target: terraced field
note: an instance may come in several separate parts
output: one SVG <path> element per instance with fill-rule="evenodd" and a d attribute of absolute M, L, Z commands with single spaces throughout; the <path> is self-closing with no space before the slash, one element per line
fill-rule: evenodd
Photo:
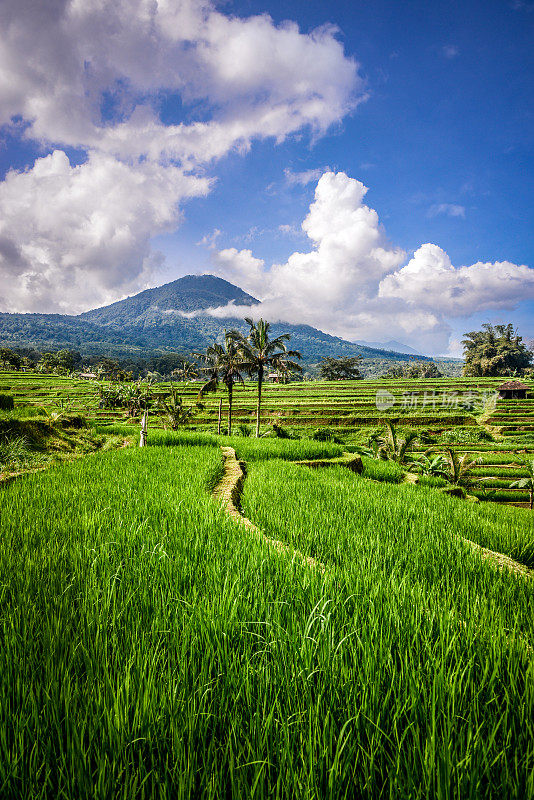
<path fill-rule="evenodd" d="M 293 436 L 310 437 L 317 428 L 328 427 L 347 445 L 364 444 L 370 434 L 381 429 L 386 419 L 398 419 L 398 425 L 428 432 L 432 445 L 438 449 L 448 445 L 459 453 L 467 452 L 482 462 L 474 471 L 482 481 L 474 493 L 481 499 L 526 505 L 529 499 L 526 490 L 510 489 L 510 483 L 525 475 L 524 459 L 534 454 L 534 384 L 530 382 L 531 394 L 528 400 L 499 400 L 494 408 L 489 407 L 481 425 L 479 394 L 494 392 L 501 379 L 464 379 L 412 381 L 295 382 L 287 385 L 267 384 L 264 389 L 262 423 L 265 428 L 274 423 L 287 428 Z M 14 396 L 19 414 L 38 413 L 32 407 L 56 409 L 66 405 L 70 414 L 86 414 L 96 424 L 125 424 L 125 412 L 99 409 L 99 399 L 94 385 L 85 381 L 55 376 L 0 372 L 0 393 L 7 391 Z M 234 396 L 234 425 L 253 425 L 256 399 L 255 385 L 248 381 L 244 388 L 236 388 Z M 225 410 L 225 394 L 221 389 L 217 394 L 208 396 L 204 402 L 204 410 L 194 416 L 194 429 L 212 431 L 216 429 L 219 399 L 223 398 L 223 418 Z M 178 384 L 184 402 L 195 403 L 199 383 Z M 163 420 L 153 415 L 150 426 L 157 428 L 163 426 Z M 382 406 L 377 409 L 377 393 L 382 393 Z M 155 391 L 165 391 L 166 386 L 160 383 Z"/>
<path fill-rule="evenodd" d="M 481 417 L 480 393 L 496 382 L 444 381 L 421 384 L 364 382 L 267 385 L 262 426 L 281 425 L 299 439 L 214 436 L 220 395 L 210 396 L 190 431 L 165 431 L 162 418 L 152 414 L 148 449 L 131 447 L 59 464 L 0 487 L 0 629 L 0 795 L 15 798 L 210 798 L 231 797 L 336 799 L 397 797 L 469 799 L 534 796 L 534 699 L 532 688 L 534 528 L 530 511 L 448 498 L 423 479 L 418 486 L 403 483 L 404 469 L 394 462 L 363 457 L 356 475 L 342 453 L 355 450 L 388 419 L 425 432 L 439 449 L 447 445 L 480 458 L 476 471 L 505 500 L 524 503 L 524 495 L 509 491 L 509 482 L 522 473 L 520 457 L 534 451 L 530 400 L 499 402 Z M 47 420 L 52 412 L 71 417 L 82 414 L 110 437 L 139 431 L 123 411 L 102 411 L 94 385 L 57 376 L 1 374 L 0 391 L 14 396 L 15 410 L 0 413 L 0 433 L 18 420 Z M 245 462 L 236 483 L 210 497 L 224 479 L 221 445 Z M 256 396 L 253 383 L 236 392 L 236 423 L 253 422 Z M 328 425 L 341 442 L 312 440 L 313 431 Z M 377 391 L 390 392 L 390 408 L 377 409 Z M 193 402 L 199 385 L 180 386 L 184 398 Z M 232 502 L 235 514 L 225 514 L 222 502 Z M 325 469 L 304 466 L 319 461 Z"/>
<path fill-rule="evenodd" d="M 242 503 L 253 529 L 230 516 L 212 493 L 224 475 L 220 439 L 202 431 L 178 433 L 153 430 L 148 447 L 108 452 L 21 478 L 0 490 L 0 584 L 2 588 L 0 670 L 0 784 L 4 798 L 170 800 L 233 798 L 335 800 L 396 798 L 468 800 L 521 799 L 534 795 L 533 590 L 534 540 L 530 514 L 517 509 L 469 504 L 423 486 L 391 485 L 388 462 L 369 461 L 360 477 L 339 464 L 316 471 L 291 461 L 338 457 L 343 448 L 333 443 L 236 437 L 226 441 L 247 464 Z M 488 546 L 516 560 L 520 570 L 499 569 L 476 545 Z"/>

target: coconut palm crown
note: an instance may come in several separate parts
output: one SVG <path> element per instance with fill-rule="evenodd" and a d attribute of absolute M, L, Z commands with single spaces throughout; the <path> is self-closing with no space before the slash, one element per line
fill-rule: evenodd
<path fill-rule="evenodd" d="M 201 388 L 197 399 L 199 400 L 210 392 L 216 392 L 220 380 L 224 384 L 228 393 L 228 435 L 232 434 L 232 412 L 233 388 L 237 383 L 244 384 L 242 373 L 244 367 L 244 363 L 240 348 L 241 335 L 235 330 L 225 331 L 223 345 L 216 343 L 208 347 L 203 357 L 206 364 L 203 370 L 208 372 L 209 376 L 208 380 Z"/>
<path fill-rule="evenodd" d="M 285 369 L 292 371 L 301 371 L 301 366 L 291 359 L 301 359 L 300 351 L 288 350 L 286 343 L 290 338 L 290 334 L 286 333 L 272 339 L 270 337 L 270 323 L 261 319 L 256 323 L 250 318 L 245 318 L 245 322 L 249 325 L 249 334 L 245 337 L 239 336 L 239 347 L 243 361 L 242 368 L 250 375 L 256 375 L 258 390 L 256 418 L 256 438 L 260 432 L 260 423 L 262 388 L 266 368 Z"/>

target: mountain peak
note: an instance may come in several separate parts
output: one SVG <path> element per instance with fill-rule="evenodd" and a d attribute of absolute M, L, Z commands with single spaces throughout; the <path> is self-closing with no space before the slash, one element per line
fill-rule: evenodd
<path fill-rule="evenodd" d="M 232 301 L 239 305 L 251 305 L 259 301 L 225 279 L 209 274 L 203 275 L 186 275 L 162 286 L 145 290 L 136 295 L 124 299 L 107 306 L 85 312 L 78 317 L 99 324 L 130 324 L 158 312 L 189 312 L 202 310 L 207 308 L 224 306 Z"/>

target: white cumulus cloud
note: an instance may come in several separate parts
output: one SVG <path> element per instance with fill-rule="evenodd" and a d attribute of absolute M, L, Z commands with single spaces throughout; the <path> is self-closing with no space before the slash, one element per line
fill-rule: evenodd
<path fill-rule="evenodd" d="M 155 257 L 150 248 L 150 238 L 179 224 L 179 203 L 210 190 L 205 168 L 233 150 L 246 153 L 255 139 L 271 138 L 277 142 L 305 128 L 318 137 L 363 101 L 366 92 L 355 61 L 345 55 L 334 28 L 326 26 L 304 35 L 291 21 L 278 25 L 266 14 L 246 18 L 220 12 L 211 0 L 22 0 L 3 0 L 0 9 L 0 124 L 36 142 L 49 155 L 24 172 L 11 172 L 0 185 L 2 212 L 0 248 L 3 278 L 2 305 L 13 310 L 74 310 L 115 299 L 144 285 Z M 67 147 L 81 148 L 88 160 L 81 166 L 71 166 L 65 153 Z M 181 109 L 170 122 L 163 122 L 160 112 L 161 97 L 167 98 L 169 108 Z"/>
<path fill-rule="evenodd" d="M 380 284 L 379 295 L 384 298 L 401 298 L 416 308 L 441 309 L 442 313 L 450 317 L 462 316 L 489 309 L 511 309 L 522 300 L 534 297 L 534 270 L 525 265 L 518 265 L 508 262 L 482 263 L 478 262 L 470 266 L 454 267 L 446 253 L 435 244 L 424 244 L 414 254 L 411 260 L 400 270 L 388 276 Z"/>
<path fill-rule="evenodd" d="M 479 264 L 455 268 L 446 253 L 434 243 L 423 244 L 406 264 L 406 253 L 388 242 L 376 212 L 362 202 L 368 189 L 360 182 L 342 173 L 327 172 L 321 177 L 316 188 L 315 197 L 302 226 L 312 245 L 308 252 L 293 252 L 284 264 L 274 264 L 269 268 L 250 251 L 224 250 L 213 254 L 214 271 L 248 291 L 262 301 L 253 312 L 273 320 L 304 323 L 352 340 L 397 338 L 425 352 L 445 352 L 452 332 L 448 319 L 489 309 L 512 308 L 523 299 L 534 296 L 534 269 L 505 262 Z M 211 311 L 217 317 L 234 316 L 247 310 L 227 307 Z"/>
<path fill-rule="evenodd" d="M 233 147 L 247 148 L 255 137 L 274 137 L 280 139 L 306 125 L 321 133 L 361 102 L 366 93 L 355 62 L 346 56 L 333 28 L 327 26 L 303 35 L 296 24 L 288 22 L 276 26 L 267 14 L 243 18 L 223 14 L 205 0 L 65 0 L 37 4 L 32 0 L 4 0 L 2 12 L 3 34 L 0 44 L 0 125 L 19 115 L 29 124 L 27 135 L 44 141 L 106 150 L 120 157 L 138 156 L 188 158 L 196 162 L 219 157 Z M 158 116 L 158 99 L 160 92 L 175 93 L 187 105 L 204 104 L 200 119 L 165 126 Z M 114 113 L 103 114 L 106 101 Z"/>
<path fill-rule="evenodd" d="M 0 187 L 0 311 L 57 311 L 70 313 L 115 300 L 117 296 L 145 286 L 159 255 L 151 250 L 150 239 L 154 234 L 172 230 L 179 221 L 178 203 L 186 198 L 206 194 L 209 188 L 208 179 L 186 175 L 177 167 L 164 167 L 148 162 L 132 167 L 109 156 L 93 153 L 85 164 L 72 167 L 64 151 L 58 150 L 38 161 L 26 172 L 9 172 Z"/>

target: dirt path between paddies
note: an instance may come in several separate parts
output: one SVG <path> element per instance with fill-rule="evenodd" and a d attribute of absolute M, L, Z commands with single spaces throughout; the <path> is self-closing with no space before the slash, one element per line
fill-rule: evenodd
<path fill-rule="evenodd" d="M 239 503 L 245 478 L 244 464 L 238 460 L 234 449 L 230 447 L 221 447 L 224 460 L 224 475 L 214 489 L 212 494 L 215 499 L 223 503 L 225 511 L 234 519 L 242 524 L 245 528 L 278 552 L 294 557 L 305 565 L 317 569 L 321 572 L 325 572 L 325 566 L 319 561 L 310 556 L 306 556 L 296 549 L 281 541 L 267 537 L 258 527 L 242 514 L 239 508 Z"/>

